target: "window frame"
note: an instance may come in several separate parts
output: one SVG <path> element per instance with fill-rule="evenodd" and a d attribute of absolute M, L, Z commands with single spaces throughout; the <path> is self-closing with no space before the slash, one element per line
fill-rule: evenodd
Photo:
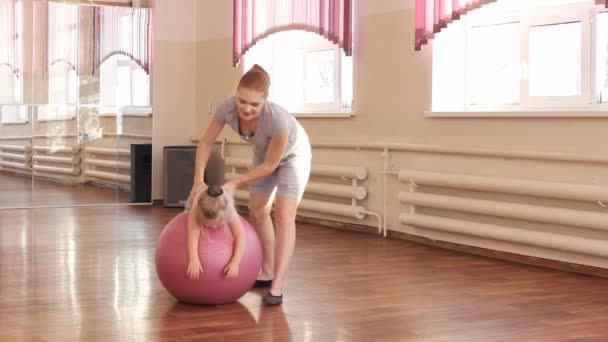
<path fill-rule="evenodd" d="M 431 110 L 425 111 L 424 115 L 428 117 L 608 117 L 608 103 L 600 103 L 596 101 L 596 82 L 595 78 L 596 60 L 596 18 L 599 13 L 608 12 L 605 7 L 587 2 L 582 2 L 552 6 L 543 6 L 536 10 L 518 11 L 506 11 L 499 15 L 490 18 L 482 17 L 473 18 L 469 15 L 459 19 L 464 21 L 464 51 L 465 55 L 464 76 L 464 95 L 462 108 L 436 110 L 432 107 L 446 107 L 438 105 L 431 105 Z M 495 25 L 509 22 L 520 22 L 520 59 L 522 65 L 520 69 L 520 99 L 519 104 L 507 105 L 471 105 L 469 91 L 470 87 L 469 56 L 470 50 L 467 45 L 472 26 Z M 581 21 L 581 95 L 576 99 L 569 97 L 530 97 L 527 70 L 529 59 L 529 36 L 530 28 L 537 26 L 565 23 L 575 21 Z"/>
<path fill-rule="evenodd" d="M 596 57 L 597 51 L 593 50 L 590 57 L 591 63 L 590 68 L 590 74 L 595 76 L 592 80 L 590 85 L 591 89 L 591 96 L 590 100 L 593 104 L 593 101 L 597 101 L 596 97 L 597 87 L 596 89 L 597 79 L 595 79 L 597 62 Z M 600 5 L 594 5 L 592 12 L 592 23 L 595 24 L 597 23 L 597 18 L 600 13 L 605 13 L 608 17 L 608 8 Z M 591 43 L 594 48 L 597 44 L 597 27 L 593 26 L 591 30 Z M 608 111 L 608 101 L 606 102 L 597 102 L 593 105 L 600 110 L 604 111 Z M 606 70 L 608 74 L 608 65 Z M 608 61 L 608 53 L 607 55 L 607 63 Z"/>

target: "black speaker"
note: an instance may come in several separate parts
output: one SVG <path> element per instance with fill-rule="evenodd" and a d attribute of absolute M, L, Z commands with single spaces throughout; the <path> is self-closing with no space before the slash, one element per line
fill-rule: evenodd
<path fill-rule="evenodd" d="M 184 207 L 190 193 L 193 183 L 195 167 L 196 151 L 196 146 L 185 145 L 179 146 L 164 146 L 164 207 Z"/>
<path fill-rule="evenodd" d="M 152 171 L 152 144 L 131 144 L 131 202 L 138 203 L 151 203 Z"/>

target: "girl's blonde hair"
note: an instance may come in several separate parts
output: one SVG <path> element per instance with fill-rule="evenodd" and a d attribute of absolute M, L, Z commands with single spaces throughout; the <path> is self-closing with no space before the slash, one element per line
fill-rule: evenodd
<path fill-rule="evenodd" d="M 251 89 L 258 91 L 263 92 L 265 99 L 269 93 L 270 81 L 270 77 L 268 73 L 260 66 L 258 64 L 254 64 L 251 69 L 246 72 L 241 78 L 237 86 L 237 90 L 241 88 L 241 87 Z"/>
<path fill-rule="evenodd" d="M 223 193 L 221 186 L 215 185 L 211 185 L 203 192 L 199 196 L 196 205 L 197 212 L 200 217 L 211 220 L 223 219 L 225 210 L 226 210 L 228 203 L 226 198 Z"/>

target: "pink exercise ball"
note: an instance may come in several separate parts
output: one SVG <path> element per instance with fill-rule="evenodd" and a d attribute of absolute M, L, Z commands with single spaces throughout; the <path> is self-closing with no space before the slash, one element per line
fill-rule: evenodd
<path fill-rule="evenodd" d="M 198 279 L 192 279 L 187 276 L 187 269 L 189 261 L 187 247 L 187 228 L 188 214 L 184 211 L 172 219 L 163 230 L 157 243 L 155 257 L 156 271 L 161 282 L 168 292 L 180 301 L 195 304 L 224 304 L 234 302 L 244 295 L 253 285 L 261 267 L 262 255 L 260 242 L 252 226 L 244 219 L 240 217 L 246 237 L 246 244 L 245 251 L 240 263 L 238 278 L 230 280 L 225 277 L 224 269 L 232 256 L 234 243 L 230 228 L 226 225 L 219 228 L 209 230 L 207 235 L 200 234 L 198 251 L 203 270 Z"/>

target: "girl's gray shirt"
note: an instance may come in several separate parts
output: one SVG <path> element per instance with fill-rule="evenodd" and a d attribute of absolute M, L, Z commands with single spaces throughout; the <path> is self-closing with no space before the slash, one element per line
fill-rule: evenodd
<path fill-rule="evenodd" d="M 239 128 L 238 115 L 235 96 L 232 96 L 218 106 L 215 112 L 214 119 L 222 125 L 227 124 L 244 140 L 248 142 L 254 146 L 254 161 L 260 162 L 264 160 L 268 147 L 271 138 L 275 137 L 286 131 L 288 132 L 288 140 L 281 157 L 282 162 L 297 156 L 305 156 L 310 157 L 311 153 L 311 148 L 308 136 L 303 128 L 292 115 L 279 105 L 270 101 L 266 101 L 260 113 L 258 125 L 255 134 L 249 137 L 242 135 Z"/>

